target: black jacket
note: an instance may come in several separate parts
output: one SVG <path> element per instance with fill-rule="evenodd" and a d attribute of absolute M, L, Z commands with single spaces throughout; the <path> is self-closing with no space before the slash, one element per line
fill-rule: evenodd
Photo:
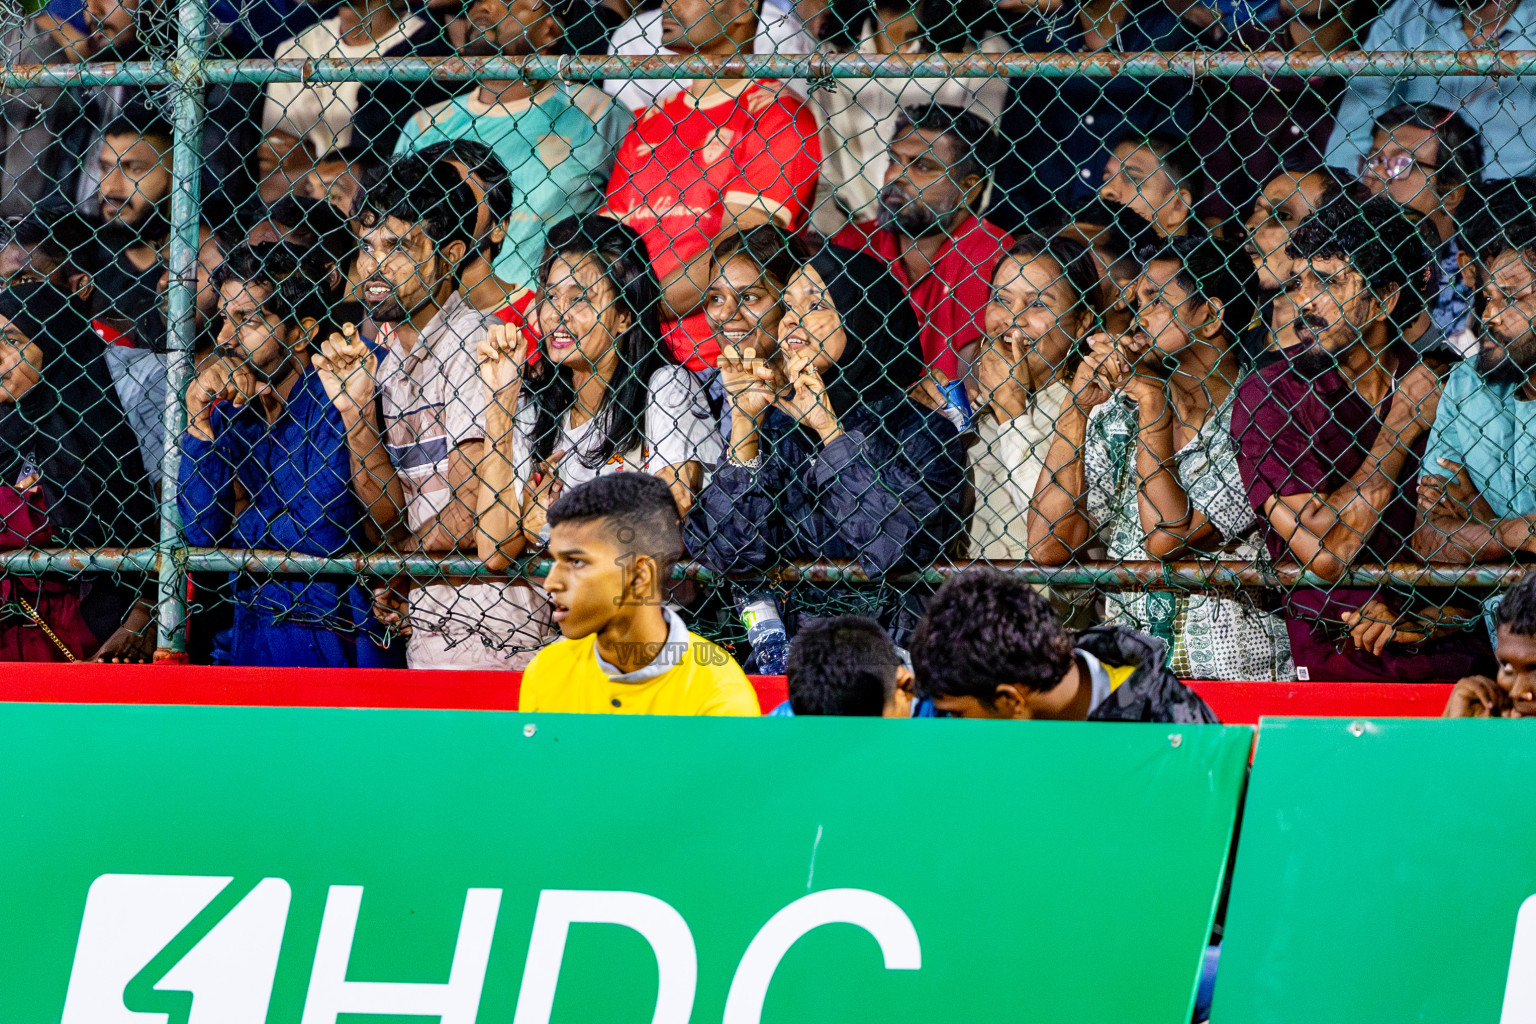
<path fill-rule="evenodd" d="M 1096 721 L 1141 722 L 1176 724 L 1216 724 L 1219 720 L 1201 697 L 1179 680 L 1165 664 L 1163 647 L 1158 641 L 1132 629 L 1116 626 L 1099 626 L 1084 631 L 1077 639 L 1076 647 L 1092 655 L 1107 666 L 1137 665 L 1137 669 L 1102 703 L 1090 713 L 1089 720 Z"/>
<path fill-rule="evenodd" d="M 844 421 L 845 433 L 823 449 L 818 440 L 775 409 L 764 426 L 762 463 L 756 471 L 722 463 L 694 508 L 688 526 L 689 550 L 710 568 L 726 572 L 770 569 L 788 560 L 850 560 L 872 576 L 923 567 L 931 563 L 960 528 L 964 450 L 954 426 L 943 417 L 903 397 L 875 408 L 860 405 Z"/>

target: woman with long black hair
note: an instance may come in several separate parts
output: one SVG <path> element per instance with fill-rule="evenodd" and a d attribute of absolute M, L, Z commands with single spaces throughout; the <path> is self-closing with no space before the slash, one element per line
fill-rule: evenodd
<path fill-rule="evenodd" d="M 504 568 L 523 555 L 539 550 L 547 539 L 546 513 L 563 489 L 611 472 L 649 472 L 667 481 L 682 510 L 690 506 L 720 453 L 721 441 L 699 378 L 665 357 L 658 322 L 659 287 L 639 234 L 615 221 L 594 215 L 568 218 L 550 229 L 535 311 L 539 334 L 536 350 L 527 334 L 511 324 L 492 324 L 481 350 L 483 379 L 487 394 L 487 452 L 477 471 L 480 481 L 478 524 L 479 554 L 493 570 Z M 530 616 L 543 615 L 543 601 L 534 599 L 526 584 L 513 584 L 508 599 L 527 606 Z"/>
<path fill-rule="evenodd" d="M 732 432 L 726 458 L 701 496 L 689 524 L 689 549 L 709 567 L 724 571 L 765 570 L 789 560 L 847 560 L 873 576 L 926 566 L 938 557 L 961 527 L 965 454 L 955 427 L 939 413 L 915 403 L 907 394 L 924 374 L 917 320 L 900 285 L 877 259 L 835 246 L 826 246 L 799 270 L 784 289 L 777 353 L 771 360 L 741 358 L 740 351 L 724 352 L 719 366 L 732 407 Z M 901 643 L 915 621 L 918 609 L 904 598 L 885 608 L 895 588 L 872 589 L 867 600 L 840 588 L 818 595 L 801 586 L 802 610 L 832 607 L 875 615 Z"/>
<path fill-rule="evenodd" d="M 148 544 L 155 513 L 136 438 L 118 401 L 100 340 L 81 305 L 46 281 L 0 291 L 0 549 L 59 547 L 92 550 Z M 146 606 L 137 603 L 137 588 L 107 572 L 75 573 L 29 577 L 0 574 L 0 660 L 43 661 L 85 660 L 94 656 L 137 658 L 149 620 Z"/>

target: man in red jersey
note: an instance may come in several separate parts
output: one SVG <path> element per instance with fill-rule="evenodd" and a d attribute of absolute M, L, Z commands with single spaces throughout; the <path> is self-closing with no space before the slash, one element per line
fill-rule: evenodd
<path fill-rule="evenodd" d="M 976 215 L 984 198 L 998 146 L 996 133 L 984 119 L 948 104 L 901 109 L 889 148 L 890 162 L 878 200 L 879 219 L 843 229 L 836 243 L 863 250 L 887 263 L 906 290 L 920 323 L 923 354 L 928 366 L 953 380 L 959 376 L 983 335 L 992 271 L 1013 240 L 1007 232 Z"/>
<path fill-rule="evenodd" d="M 674 358 L 696 372 L 713 366 L 720 352 L 702 307 L 710 276 L 710 252 L 724 236 L 773 220 L 789 231 L 798 231 L 807 219 L 821 157 L 816 118 L 803 99 L 779 81 L 702 78 L 643 112 L 620 145 L 615 169 L 607 190 L 606 211 L 641 233 L 663 290 L 663 330 Z M 755 0 L 664 0 L 662 22 L 664 44 L 674 53 L 729 56 L 749 51 L 758 26 Z"/>

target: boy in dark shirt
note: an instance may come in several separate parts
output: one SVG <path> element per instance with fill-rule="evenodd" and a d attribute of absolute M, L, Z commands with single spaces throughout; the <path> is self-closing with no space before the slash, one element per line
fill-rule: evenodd
<path fill-rule="evenodd" d="M 1208 724 L 1218 721 L 1206 703 L 1172 674 L 1163 663 L 1163 645 L 1139 632 L 1121 627 L 1096 627 L 1073 639 L 1046 600 L 1032 586 L 1001 570 L 979 567 L 954 576 L 935 592 L 915 633 L 911 650 L 918 692 L 942 717 L 1114 721 Z"/>

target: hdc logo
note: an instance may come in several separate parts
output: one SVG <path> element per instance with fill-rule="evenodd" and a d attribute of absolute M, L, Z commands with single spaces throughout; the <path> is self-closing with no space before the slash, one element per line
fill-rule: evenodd
<path fill-rule="evenodd" d="M 232 877 L 110 874 L 97 877 L 89 891 L 60 1024 L 167 1024 L 169 1015 L 131 1011 L 124 1004 L 124 988 L 232 882 Z M 345 980 L 364 888 L 338 885 L 329 888 L 301 1024 L 334 1024 L 343 1013 L 437 1016 L 443 1024 L 475 1024 L 502 895 L 501 889 L 468 889 L 448 981 L 444 984 L 361 982 Z M 657 958 L 660 984 L 652 1024 L 687 1024 L 692 1014 L 697 976 L 696 947 L 687 923 L 671 905 L 647 894 L 621 891 L 542 890 L 538 903 L 513 1024 L 548 1024 L 570 925 L 582 923 L 618 924 L 644 936 Z M 267 877 L 256 886 L 154 985 L 156 990 L 192 992 L 188 1024 L 263 1024 L 266 1019 L 292 893 L 286 880 Z M 845 922 L 865 929 L 878 941 L 887 970 L 918 970 L 921 965 L 920 943 L 909 917 L 889 899 L 864 889 L 837 889 L 812 893 L 784 907 L 761 928 L 742 955 L 729 989 L 722 1024 L 758 1024 L 771 979 L 787 951 L 801 936 L 823 925 Z"/>

